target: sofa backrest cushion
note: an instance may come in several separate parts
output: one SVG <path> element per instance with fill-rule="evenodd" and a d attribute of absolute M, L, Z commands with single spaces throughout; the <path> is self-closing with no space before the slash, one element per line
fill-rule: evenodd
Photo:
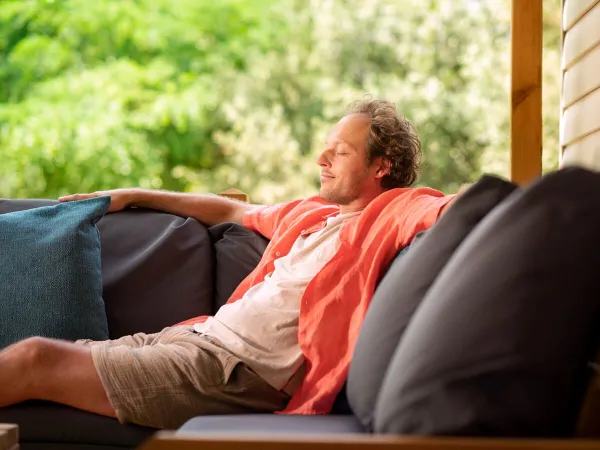
<path fill-rule="evenodd" d="M 600 175 L 580 169 L 570 169 L 553 173 L 512 195 L 490 213 L 459 247 L 431 287 L 413 318 L 389 365 L 376 406 L 375 431 L 383 433 L 433 435 L 540 436 L 565 436 L 573 433 L 587 379 L 586 364 L 594 353 L 599 332 L 600 292 L 597 269 L 600 265 Z"/>
<path fill-rule="evenodd" d="M 516 188 L 514 184 L 493 176 L 486 175 L 466 191 L 437 223 L 421 237 L 415 239 L 406 254 L 401 254 L 393 263 L 379 285 L 366 315 L 356 346 L 348 377 L 348 397 L 352 409 L 366 429 L 372 429 L 375 406 L 383 378 L 393 354 L 407 327 L 415 311 L 440 272 L 455 250 L 474 227 L 480 222 L 483 217 Z"/>
<path fill-rule="evenodd" d="M 101 237 L 101 262 L 103 282 L 103 294 L 108 322 L 110 337 L 114 338 L 139 332 L 151 333 L 189 318 L 213 313 L 213 293 L 214 257 L 211 240 L 206 227 L 195 220 L 144 209 L 128 209 L 121 212 L 106 215 L 97 224 Z M 9 212 L 56 204 L 53 200 L 0 200 L 0 214 Z"/>
<path fill-rule="evenodd" d="M 254 269 L 258 264 L 270 241 L 241 225 L 233 223 L 222 223 L 211 227 L 208 230 L 214 245 L 215 257 L 214 302 L 214 312 L 224 305 L 237 287 Z"/>
<path fill-rule="evenodd" d="M 165 327 L 199 315 L 213 314 L 214 253 L 211 240 L 206 227 L 194 219 L 180 217 L 160 212 L 140 209 L 131 209 L 105 216 L 98 224 L 103 241 L 102 254 L 103 261 L 104 293 L 111 336 L 129 335 L 138 332 L 156 332 Z"/>

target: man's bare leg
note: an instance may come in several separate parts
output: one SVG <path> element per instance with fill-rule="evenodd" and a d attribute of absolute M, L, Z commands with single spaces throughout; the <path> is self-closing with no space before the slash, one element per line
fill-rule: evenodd
<path fill-rule="evenodd" d="M 93 363 L 90 348 L 69 342 L 36 337 L 30 338 L 10 346 L 0 352 L 0 407 L 33 399 L 53 401 L 102 415 L 116 417 L 115 411 L 110 404 Z"/>

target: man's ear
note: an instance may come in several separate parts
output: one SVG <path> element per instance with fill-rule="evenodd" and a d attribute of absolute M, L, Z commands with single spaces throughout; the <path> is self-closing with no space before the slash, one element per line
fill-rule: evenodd
<path fill-rule="evenodd" d="M 377 168 L 376 169 L 375 174 L 376 178 L 382 178 L 388 174 L 390 174 L 389 173 L 391 169 L 391 163 L 388 159 L 380 157 L 378 157 L 375 162 Z"/>

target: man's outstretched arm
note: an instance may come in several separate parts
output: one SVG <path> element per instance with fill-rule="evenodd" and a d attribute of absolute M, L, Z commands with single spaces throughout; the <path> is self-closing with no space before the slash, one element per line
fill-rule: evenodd
<path fill-rule="evenodd" d="M 121 189 L 95 192 L 88 194 L 76 194 L 58 198 L 61 202 L 85 199 L 102 196 L 111 196 L 110 212 L 120 211 L 128 207 L 140 207 L 158 210 L 184 217 L 192 217 L 209 226 L 224 222 L 233 222 L 243 225 L 243 217 L 244 213 L 258 206 L 245 203 L 213 194 L 190 194 L 132 188 L 134 189 Z"/>

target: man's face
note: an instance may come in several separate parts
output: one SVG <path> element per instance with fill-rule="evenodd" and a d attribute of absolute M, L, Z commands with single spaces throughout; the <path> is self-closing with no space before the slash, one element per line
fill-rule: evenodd
<path fill-rule="evenodd" d="M 374 186 L 377 182 L 368 163 L 367 158 L 366 140 L 368 135 L 370 124 L 368 117 L 364 114 L 353 114 L 343 118 L 333 128 L 329 135 L 325 144 L 325 148 L 319 157 L 317 162 L 321 168 L 321 182 L 320 195 L 324 200 L 342 205 L 347 205 L 360 198 Z"/>

